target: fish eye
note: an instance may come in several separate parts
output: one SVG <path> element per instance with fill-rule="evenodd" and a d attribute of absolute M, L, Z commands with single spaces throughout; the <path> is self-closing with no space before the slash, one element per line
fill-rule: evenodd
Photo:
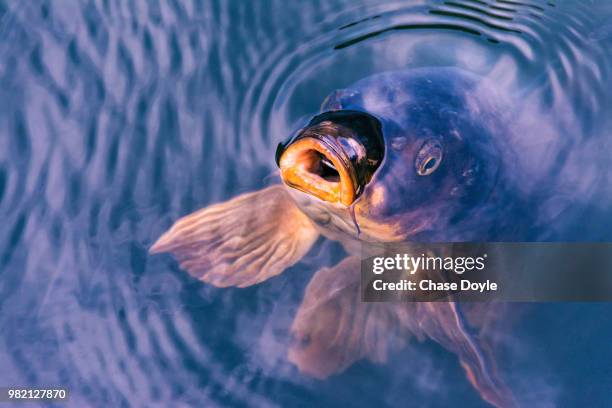
<path fill-rule="evenodd" d="M 420 149 L 416 157 L 415 166 L 417 174 L 424 176 L 432 174 L 440 165 L 443 154 L 442 144 L 436 140 L 427 140 Z"/>

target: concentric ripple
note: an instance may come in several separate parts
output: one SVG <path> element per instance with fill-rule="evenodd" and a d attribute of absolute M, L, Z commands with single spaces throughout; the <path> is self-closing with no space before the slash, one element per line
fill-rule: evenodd
<path fill-rule="evenodd" d="M 430 345 L 414 345 L 387 366 L 364 363 L 325 383 L 302 377 L 285 359 L 288 327 L 312 272 L 343 257 L 338 245 L 322 242 L 302 263 L 286 273 L 259 286 L 242 290 L 218 290 L 188 278 L 169 257 L 150 257 L 146 249 L 173 220 L 200 207 L 264 186 L 275 173 L 275 147 L 317 110 L 327 94 L 376 72 L 426 66 L 457 66 L 479 74 L 517 108 L 511 112 L 524 154 L 520 158 L 526 187 L 540 188 L 543 196 L 556 192 L 546 207 L 546 220 L 555 227 L 545 239 L 610 240 L 611 97 L 608 90 L 612 65 L 612 9 L 607 1 L 498 0 L 330 1 L 191 1 L 105 0 L 19 2 L 0 0 L 0 220 L 0 386 L 62 385 L 72 390 L 69 406 L 299 406 L 315 400 L 324 405 L 370 406 L 400 401 L 447 406 L 459 399 L 474 407 L 482 403 L 465 378 L 454 357 Z M 533 372 L 527 372 L 521 389 L 541 388 L 533 398 L 555 399 Z M 522 362 L 546 371 L 545 356 Z M 570 390 L 576 378 L 559 379 Z"/>

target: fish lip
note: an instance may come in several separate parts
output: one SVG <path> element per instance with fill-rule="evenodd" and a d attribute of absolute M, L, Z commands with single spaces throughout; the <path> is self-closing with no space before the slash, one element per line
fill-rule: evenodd
<path fill-rule="evenodd" d="M 359 187 L 355 169 L 349 157 L 335 137 L 311 130 L 307 130 L 287 146 L 278 161 L 283 182 L 288 186 L 296 189 L 325 201 L 350 206 L 356 198 Z M 339 181 L 330 181 L 320 176 L 313 169 L 320 165 L 318 155 L 325 157 L 335 168 L 339 177 Z"/>

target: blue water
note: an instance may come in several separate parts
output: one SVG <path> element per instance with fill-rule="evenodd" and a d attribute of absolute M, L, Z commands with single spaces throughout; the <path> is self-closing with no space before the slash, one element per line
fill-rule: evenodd
<path fill-rule="evenodd" d="M 540 182 L 544 195 L 551 187 L 546 178 L 553 170 L 564 182 L 554 186 L 555 199 L 547 203 L 550 228 L 542 232 L 543 239 L 612 241 L 611 140 L 612 3 L 606 1 L 485 0 L 423 1 L 157 1 L 0 1 L 0 349 L 0 386 L 62 386 L 70 388 L 69 407 L 143 406 L 363 406 L 474 407 L 487 406 L 470 385 L 455 356 L 431 342 L 414 342 L 385 365 L 362 361 L 322 382 L 300 374 L 285 358 L 290 323 L 311 275 L 322 266 L 335 264 L 343 256 L 337 243 L 319 242 L 303 261 L 278 277 L 246 289 L 216 289 L 187 276 L 169 256 L 148 256 L 147 249 L 176 218 L 212 203 L 277 182 L 273 155 L 277 144 L 314 112 L 328 93 L 376 72 L 423 66 L 458 66 L 492 80 L 519 106 L 521 131 L 529 136 L 524 161 L 532 165 L 534 177 L 526 182 Z M 612 304 L 548 304 L 515 306 L 518 316 L 501 336 L 500 370 L 526 406 L 607 407 L 612 406 Z"/>

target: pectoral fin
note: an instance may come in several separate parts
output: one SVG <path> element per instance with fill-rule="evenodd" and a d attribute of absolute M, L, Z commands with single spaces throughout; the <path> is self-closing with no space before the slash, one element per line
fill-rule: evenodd
<path fill-rule="evenodd" d="M 207 207 L 178 220 L 150 249 L 151 253 L 170 252 L 178 259 L 182 268 L 201 280 L 219 287 L 237 286 L 244 287 L 259 283 L 282 272 L 302 258 L 317 239 L 318 233 L 312 223 L 297 207 L 282 186 L 273 186 L 260 191 L 244 194 L 226 202 Z"/>
<path fill-rule="evenodd" d="M 343 371 L 356 361 L 364 358 L 376 362 L 385 362 L 393 353 L 402 349 L 411 337 L 423 340 L 429 338 L 456 354 L 465 370 L 470 381 L 483 397 L 493 405 L 506 407 L 516 406 L 512 393 L 499 377 L 495 369 L 494 362 L 476 333 L 471 333 L 459 305 L 451 301 L 394 303 L 390 302 L 365 303 L 361 300 L 360 285 L 360 263 L 358 257 L 349 257 L 333 267 L 319 270 L 308 285 L 303 302 L 298 311 L 292 326 L 293 343 L 290 347 L 288 358 L 304 373 L 317 378 L 322 378 Z M 491 306 L 486 304 L 474 304 L 473 318 L 488 311 Z"/>
<path fill-rule="evenodd" d="M 512 392 L 502 380 L 497 372 L 494 359 L 491 352 L 479 338 L 478 333 L 470 333 L 477 327 L 468 327 L 468 321 L 463 310 L 470 306 L 473 320 L 480 320 L 488 312 L 495 309 L 495 305 L 474 302 L 468 305 L 462 305 L 455 302 L 439 301 L 441 302 L 424 302 L 418 303 L 414 316 L 405 316 L 405 320 L 410 320 L 411 326 L 416 323 L 415 328 L 457 355 L 463 368 L 466 372 L 468 379 L 484 399 L 497 407 L 513 407 L 517 405 Z"/>
<path fill-rule="evenodd" d="M 393 305 L 378 303 L 365 303 L 361 301 L 360 284 L 360 262 L 358 257 L 348 257 L 336 266 L 319 270 L 308 285 L 304 299 L 297 313 L 292 328 L 293 343 L 289 350 L 288 358 L 303 372 L 317 378 L 323 378 L 346 369 L 355 361 L 365 358 L 378 362 L 385 362 L 390 353 L 403 347 L 408 339 L 408 334 L 398 322 L 392 311 Z"/>

